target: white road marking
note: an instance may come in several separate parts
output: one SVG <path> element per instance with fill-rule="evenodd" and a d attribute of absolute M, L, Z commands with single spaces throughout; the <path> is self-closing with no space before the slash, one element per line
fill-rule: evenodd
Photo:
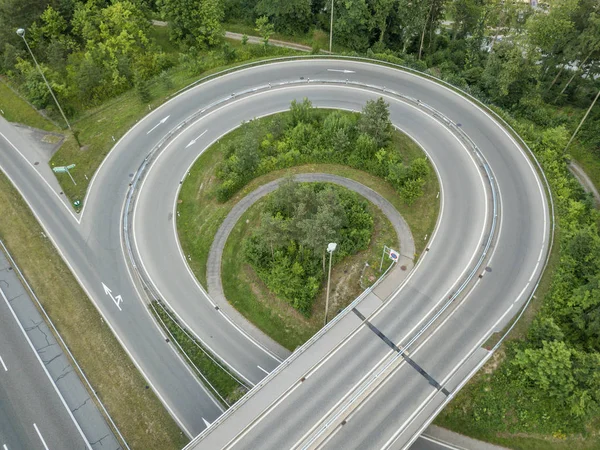
<path fill-rule="evenodd" d="M 265 373 L 265 374 L 269 375 L 270 372 L 269 372 L 261 367 L 262 366 L 257 365 L 258 369 L 259 369 Z"/>
<path fill-rule="evenodd" d="M 65 400 L 47 369 L 40 356 L 20 321 L 19 321 L 17 316 L 3 290 L 0 287 L 0 296 L 4 301 L 13 316 L 16 323 L 26 340 L 53 388 L 67 412 L 73 423 L 86 444 L 87 450 L 92 450 L 92 448 L 89 444 L 86 437 L 78 423 L 75 419 L 72 412 L 68 406 Z"/>
<path fill-rule="evenodd" d="M 332 72 L 338 72 L 347 74 L 352 73 L 356 73 L 355 71 L 346 69 L 327 69 L 327 71 Z"/>
<path fill-rule="evenodd" d="M 7 448 L 6 444 L 3 445 L 3 450 L 8 450 L 8 446 Z"/>
<path fill-rule="evenodd" d="M 169 119 L 170 115 L 167 116 L 159 121 L 156 125 L 147 132 L 147 135 L 151 133 L 153 131 L 159 126 L 162 124 L 163 124 Z"/>
<path fill-rule="evenodd" d="M 7 367 L 4 362 L 1 356 L 0 357 L 0 362 L 2 366 L 6 372 L 8 371 Z"/>
<path fill-rule="evenodd" d="M 211 423 L 207 421 L 207 420 L 202 417 L 202 419 L 204 423 L 207 428 L 210 427 Z"/>
<path fill-rule="evenodd" d="M 459 447 L 456 447 L 451 445 L 447 443 L 431 437 L 424 435 L 419 436 L 423 439 L 444 447 L 453 450 L 463 450 Z"/>
<path fill-rule="evenodd" d="M 106 295 L 110 296 L 110 297 L 116 305 L 119 310 L 122 311 L 122 309 L 119 304 L 123 302 L 121 295 L 113 296 L 110 288 L 108 288 L 103 282 L 101 283 L 104 289 Z"/>
<path fill-rule="evenodd" d="M 192 140 L 187 144 L 185 148 L 187 148 L 196 143 L 208 130 L 206 130 L 199 135 L 199 136 Z"/>
<path fill-rule="evenodd" d="M 49 450 L 49 449 L 45 441 L 36 424 L 34 423 L 33 422 L 33 426 L 39 437 L 45 449 L 45 450 Z"/>

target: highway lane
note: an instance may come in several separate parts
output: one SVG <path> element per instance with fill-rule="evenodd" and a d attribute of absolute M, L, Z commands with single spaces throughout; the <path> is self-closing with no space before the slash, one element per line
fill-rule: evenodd
<path fill-rule="evenodd" d="M 499 130 L 491 126 L 480 110 L 466 104 L 453 93 L 426 80 L 386 68 L 347 61 L 298 61 L 263 66 L 235 73 L 190 90 L 158 109 L 141 122 L 115 146 L 95 178 L 86 202 L 81 225 L 79 229 L 58 205 L 55 197 L 42 187 L 28 166 L 19 165 L 19 156 L 9 149 L 1 155 L 0 164 L 10 174 L 54 240 L 88 292 L 131 354 L 176 416 L 194 432 L 203 428 L 198 410 L 208 404 L 206 394 L 193 397 L 198 390 L 197 382 L 187 373 L 182 364 L 162 342 L 141 303 L 136 308 L 136 291 L 127 273 L 123 257 L 117 254 L 120 248 L 119 223 L 122 203 L 130 178 L 148 152 L 169 127 L 188 117 L 194 112 L 213 102 L 249 87 L 304 78 L 337 79 L 339 74 L 326 69 L 352 69 L 355 73 L 346 76 L 355 81 L 372 82 L 412 95 L 441 110 L 477 139 L 479 147 L 487 145 L 486 140 L 496 141 Z M 270 357 L 246 339 L 235 340 L 235 350 L 226 336 L 239 334 L 229 323 L 217 317 L 221 324 L 217 329 L 221 334 L 213 339 L 215 353 L 232 355 L 228 363 L 249 377 L 253 376 L 256 361 Z M 107 283 L 115 293 L 123 293 L 123 311 L 119 311 L 103 291 L 100 281 Z M 443 277 L 445 272 L 455 268 L 457 264 L 450 264 L 431 275 Z M 540 243 L 525 237 L 516 241 L 535 247 Z M 505 136 L 499 135 L 500 146 L 511 147 Z M 530 266 L 531 262 L 526 256 L 520 259 L 521 267 Z M 531 215 L 545 215 L 534 203 Z M 255 355 L 257 359 L 247 358 L 237 360 L 236 354 Z M 527 214 L 523 214 L 523 228 L 527 229 Z M 177 249 L 172 249 L 168 256 L 176 255 Z M 152 244 L 145 239 L 143 246 Z M 520 247 L 525 254 L 528 247 Z M 178 377 L 175 384 L 170 377 Z M 512 258 L 508 266 L 514 267 Z M 83 237 L 77 240 L 77 233 Z"/>
<path fill-rule="evenodd" d="M 4 450 L 87 449 L 87 443 L 77 429 L 66 407 L 62 402 L 50 379 L 39 361 L 3 297 L 0 295 L 0 447 Z M 0 289 L 3 287 L 0 281 Z"/>
<path fill-rule="evenodd" d="M 120 245 L 120 207 L 122 201 L 111 200 L 98 210 L 96 217 L 89 216 L 91 220 L 78 224 L 70 211 L 66 209 L 59 193 L 51 190 L 44 182 L 28 154 L 28 146 L 10 124 L 0 122 L 2 135 L 0 141 L 0 167 L 9 177 L 24 198 L 84 289 L 142 373 L 187 434 L 192 437 L 206 427 L 203 419 L 211 421 L 220 415 L 222 410 L 211 397 L 172 347 L 168 345 L 151 317 L 130 278 Z M 122 295 L 123 301 L 119 306 L 105 293 L 102 283 L 110 287 L 114 295 Z M 115 217 L 110 217 L 107 210 L 116 205 Z M 116 186 L 108 184 L 102 187 L 108 191 Z M 126 190 L 127 184 L 114 181 L 115 185 L 123 184 Z"/>
<path fill-rule="evenodd" d="M 420 352 L 420 359 L 426 367 L 433 366 L 438 380 L 447 379 L 464 356 L 466 349 L 472 348 L 492 331 L 501 327 L 512 316 L 507 309 L 518 310 L 512 303 L 522 302 L 530 293 L 541 270 L 549 237 L 546 204 L 536 175 L 526 158 L 507 135 L 477 108 L 460 104 L 444 112 L 454 116 L 461 112 L 461 126 L 475 141 L 490 163 L 501 192 L 502 212 L 499 240 L 503 243 L 493 249 L 492 272 L 485 275 L 467 299 L 454 327 L 448 322 L 440 332 Z M 372 339 L 381 346 L 386 347 L 364 329 L 355 336 L 356 341 L 344 357 L 332 358 L 321 368 L 323 379 L 311 383 L 305 381 L 281 403 L 244 434 L 236 444 L 241 448 L 252 448 L 260 443 L 261 448 L 282 448 L 294 442 L 292 438 L 306 432 L 315 421 L 315 412 L 328 411 L 327 407 L 340 397 L 340 392 L 347 392 L 356 373 L 350 365 L 353 360 L 364 361 L 367 368 L 372 367 L 369 359 L 376 351 L 366 349 Z M 408 322 L 402 314 L 408 305 L 421 304 L 432 299 L 426 295 L 427 291 L 442 282 L 431 278 L 436 276 L 444 278 L 453 266 L 446 261 L 434 261 L 426 271 L 422 266 L 415 276 L 415 291 L 411 292 L 408 284 L 383 314 L 375 318 L 374 325 L 396 343 L 403 346 L 410 337 Z M 401 405 L 399 411 L 394 411 L 392 423 L 379 420 L 376 436 L 389 438 L 398 426 L 398 419 L 403 413 L 406 420 L 430 393 L 427 381 L 406 364 L 389 385 L 405 396 L 401 402 L 390 401 L 390 392 L 361 409 L 367 417 L 382 417 L 372 413 L 382 405 Z M 455 234 L 441 238 L 444 250 L 454 258 L 458 255 L 449 246 L 454 238 L 461 245 L 470 235 L 470 228 L 465 228 L 453 220 L 462 216 L 471 220 L 478 215 L 476 203 L 466 202 L 470 210 L 454 211 L 450 227 L 454 224 Z M 332 448 L 360 448 L 357 444 L 369 428 L 359 421 L 355 433 L 346 432 L 348 427 L 334 437 Z M 432 153 L 432 158 L 438 167 L 456 171 L 462 166 L 454 153 L 451 157 L 454 162 L 438 163 L 437 159 L 448 152 L 447 143 L 438 143 L 437 147 L 426 147 Z M 211 440 L 211 435 L 219 433 L 213 431 L 202 444 L 202 448 L 218 447 L 228 441 Z M 444 200 L 449 201 L 454 197 L 447 192 L 453 184 L 441 172 L 441 178 L 446 190 Z M 225 421 L 220 427 L 227 429 L 223 434 L 233 437 L 237 433 L 229 427 L 235 419 Z M 421 141 L 431 132 L 431 128 L 424 126 L 416 137 Z M 430 251 L 425 260 L 436 260 Z M 340 447 L 337 438 L 347 437 Z M 388 88 L 398 90 L 393 84 L 387 84 Z M 435 354 L 442 347 L 446 353 Z M 409 319 L 423 316 L 410 314 Z M 414 386 L 412 390 L 407 388 L 409 382 Z M 430 99 L 420 98 L 430 104 Z M 455 266 L 465 267 L 455 261 Z M 502 315 L 503 321 L 496 323 Z"/>

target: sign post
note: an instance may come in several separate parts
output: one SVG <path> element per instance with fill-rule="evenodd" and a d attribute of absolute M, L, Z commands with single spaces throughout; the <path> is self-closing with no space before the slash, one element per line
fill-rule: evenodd
<path fill-rule="evenodd" d="M 389 247 L 385 246 L 384 247 L 382 253 L 379 272 L 380 271 L 381 273 L 382 269 L 384 256 L 387 254 L 390 260 L 391 259 L 394 263 L 398 262 L 399 258 L 399 252 L 396 251 Z"/>
<path fill-rule="evenodd" d="M 53 167 L 52 170 L 56 173 L 67 173 L 74 184 L 75 185 L 77 185 L 69 170 L 74 168 L 76 167 L 75 163 L 67 166 L 61 166 Z"/>

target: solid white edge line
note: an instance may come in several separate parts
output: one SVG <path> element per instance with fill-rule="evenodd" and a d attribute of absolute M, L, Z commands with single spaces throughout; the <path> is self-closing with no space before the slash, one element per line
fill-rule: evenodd
<path fill-rule="evenodd" d="M 21 323 L 11 305 L 2 288 L 0 288 L 0 295 L 4 300 L 14 319 L 17 325 L 20 329 L 35 356 L 59 398 L 79 433 L 83 439 L 87 448 L 93 450 L 88 439 L 87 439 L 80 426 L 55 383 L 46 367 Z"/>
<path fill-rule="evenodd" d="M 116 331 L 112 324 L 108 319 L 108 317 L 101 309 L 94 296 L 92 296 L 86 285 L 81 280 L 68 258 L 66 258 L 60 246 L 58 246 L 53 236 L 49 231 L 45 223 L 35 210 L 31 206 L 27 201 L 25 196 L 19 186 L 0 163 L 0 168 L 4 174 L 25 201 L 29 209 L 45 233 L 48 238 L 52 243 L 54 248 L 58 253 L 63 261 L 65 263 L 92 304 L 108 326 L 112 333 L 131 360 L 174 419 L 181 427 L 190 438 L 194 437 L 182 424 L 178 418 L 155 387 L 125 344 L 121 337 Z"/>
<path fill-rule="evenodd" d="M 143 299 L 146 298 L 139 290 L 133 274 L 130 265 L 127 261 L 126 251 L 123 245 L 123 227 L 119 225 L 120 240 L 120 244 L 125 266 L 131 282 L 137 294 L 137 299 L 142 305 L 144 310 L 148 315 L 164 340 L 168 337 L 158 322 L 151 313 Z M 196 436 L 190 432 L 159 392 L 149 380 L 145 373 L 130 354 L 133 361 L 158 397 L 169 413 L 182 429 L 189 438 L 192 439 Z M 195 381 L 219 409 L 223 412 L 223 407 L 208 390 L 204 384 L 199 380 L 197 375 L 193 373 L 187 362 L 183 358 L 174 346 L 168 346 Z M 122 224 L 125 205 L 125 200 L 121 208 L 119 223 Z"/>
<path fill-rule="evenodd" d="M 44 182 L 50 191 L 59 201 L 61 205 L 63 205 L 77 224 L 80 224 L 80 218 L 75 215 L 71 209 L 62 199 L 50 185 L 46 179 L 37 171 L 35 167 L 7 137 L 0 131 L 0 136 L 2 136 L 7 143 L 12 147 Z M 6 174 L 7 173 L 3 168 L 3 172 Z M 22 195 L 25 200 L 26 197 Z"/>
<path fill-rule="evenodd" d="M 232 371 L 252 386 L 255 385 L 236 369 L 225 359 L 208 344 L 190 328 L 186 321 L 180 317 L 158 287 L 146 268 L 144 261 L 141 255 L 137 241 L 137 235 L 135 232 L 135 227 L 137 212 L 138 201 L 134 201 L 134 210 L 133 210 L 131 227 L 133 231 L 134 250 L 138 256 L 142 268 L 150 280 L 154 288 L 161 298 L 175 314 L 182 323 L 203 346 L 225 364 Z M 155 158 L 143 179 L 137 195 L 139 200 L 139 196 L 142 191 L 151 169 L 161 156 L 176 140 L 181 134 L 174 138 L 164 147 L 159 155 Z M 122 207 L 122 216 L 124 213 L 126 199 Z M 124 258 L 128 258 L 127 254 L 123 248 Z M 209 298 L 207 293 L 205 297 Z M 121 231 L 122 234 L 122 227 L 120 227 Z"/>
<path fill-rule="evenodd" d="M 457 447 L 444 441 L 438 439 L 427 435 L 421 434 L 420 437 L 421 438 L 443 447 L 453 450 L 467 450 L 463 447 Z"/>
<path fill-rule="evenodd" d="M 491 326 L 483 336 L 457 364 L 450 371 L 442 380 L 440 383 L 443 386 L 453 377 L 461 366 L 477 351 L 493 331 L 512 309 L 514 305 L 512 303 L 498 320 Z M 426 398 L 400 427 L 397 431 L 381 448 L 386 449 L 393 444 L 412 421 L 422 412 L 424 408 L 439 391 L 436 390 Z M 457 391 L 456 388 L 447 399 L 452 399 Z M 492 353 L 488 351 L 484 359 L 485 361 L 490 357 Z M 423 431 L 420 429 L 419 434 Z"/>
<path fill-rule="evenodd" d="M 463 148 L 473 163 L 477 174 L 478 174 L 484 191 L 487 193 L 486 185 L 478 165 L 473 156 L 466 147 L 450 129 L 434 117 L 407 102 L 392 96 L 385 94 L 381 94 L 381 95 L 394 101 L 413 108 L 424 115 L 431 120 L 456 139 L 459 144 L 459 146 Z M 485 232 L 488 220 L 489 203 L 487 195 L 484 195 L 485 213 L 485 217 L 480 236 L 475 247 L 475 251 L 468 262 L 467 266 L 459 276 L 458 280 L 463 277 L 474 259 L 477 255 L 477 252 L 484 237 Z M 311 373 L 304 378 L 307 378 L 315 372 L 324 364 L 359 332 L 364 327 L 360 326 L 350 335 L 342 345 L 338 347 L 323 360 L 318 363 L 315 368 L 311 368 L 310 372 Z M 456 281 L 435 306 L 427 313 L 423 319 L 417 323 L 413 329 L 401 340 L 403 340 L 415 330 L 423 321 L 439 304 L 442 301 L 446 298 L 448 293 L 455 287 Z M 371 92 L 361 88 L 345 86 L 333 86 L 313 85 L 312 88 L 329 88 L 334 87 L 340 89 L 352 89 L 364 92 Z M 212 112 L 214 112 L 238 102 L 258 95 L 262 95 L 264 93 L 256 93 L 223 106 Z M 252 426 L 252 428 L 265 418 L 270 412 L 272 412 L 277 405 L 270 405 L 269 410 L 266 414 L 262 415 Z M 380 313 L 390 302 L 386 302 L 372 317 Z M 290 86 L 285 89 L 304 88 L 304 86 Z M 192 126 L 206 117 L 209 115 L 196 119 Z M 400 288 L 393 294 L 392 298 L 398 295 Z M 292 392 L 288 391 L 283 398 L 287 397 Z M 426 151 L 429 161 L 432 161 L 429 154 Z M 409 277 L 415 272 L 414 269 Z M 408 279 L 408 278 L 402 286 L 403 287 Z M 189 172 L 189 167 L 188 169 L 185 173 Z M 435 230 L 437 233 L 437 225 Z M 438 180 L 439 179 L 439 172 L 438 175 Z M 435 166 L 435 164 L 431 163 Z M 440 184 L 442 186 L 441 181 Z"/>
<path fill-rule="evenodd" d="M 0 355 L 0 362 L 6 373 L 8 370 L 8 369 L 2 357 Z"/>

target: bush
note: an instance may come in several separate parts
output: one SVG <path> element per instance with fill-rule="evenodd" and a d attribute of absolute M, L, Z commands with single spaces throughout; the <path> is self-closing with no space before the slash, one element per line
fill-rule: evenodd
<path fill-rule="evenodd" d="M 336 260 L 355 253 L 368 247 L 373 229 L 373 219 L 367 208 L 367 202 L 356 194 L 339 187 L 322 183 L 295 183 L 291 179 L 286 181 L 272 194 L 268 197 L 260 225 L 254 233 L 244 241 L 244 256 L 270 290 L 303 314 L 310 315 L 313 303 L 325 273 L 325 252 L 328 242 L 334 241 L 339 244 L 334 256 Z"/>

